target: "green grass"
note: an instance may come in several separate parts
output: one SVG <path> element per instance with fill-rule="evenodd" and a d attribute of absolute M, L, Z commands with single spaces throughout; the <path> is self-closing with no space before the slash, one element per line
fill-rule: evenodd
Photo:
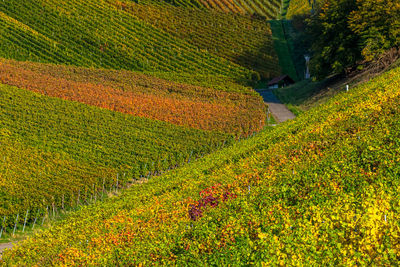
<path fill-rule="evenodd" d="M 264 80 L 261 80 L 255 84 L 254 89 L 263 89 L 268 88 L 268 81 Z"/>
<path fill-rule="evenodd" d="M 275 90 L 274 93 L 279 99 L 283 103 L 296 115 L 299 115 L 310 109 L 319 105 L 323 104 L 338 93 L 345 91 L 347 83 L 349 85 L 350 90 L 362 82 L 370 79 L 375 75 L 370 76 L 367 74 L 362 74 L 356 79 L 346 78 L 339 75 L 327 78 L 321 81 L 304 80 L 293 85 Z"/>
<path fill-rule="evenodd" d="M 305 111 L 305 105 L 313 95 L 317 94 L 321 89 L 323 82 L 313 82 L 310 80 L 304 80 L 293 85 L 281 88 L 275 90 L 274 93 L 279 99 L 283 103 L 296 115 L 298 115 Z"/>
<path fill-rule="evenodd" d="M 286 74 L 296 81 L 298 81 L 301 79 L 296 68 L 294 60 L 294 54 L 293 49 L 294 51 L 293 43 L 289 37 L 288 26 L 289 22 L 281 20 L 274 20 L 270 22 L 274 43 L 274 47 L 278 56 L 279 60 L 279 64 L 282 70 L 282 73 Z"/>

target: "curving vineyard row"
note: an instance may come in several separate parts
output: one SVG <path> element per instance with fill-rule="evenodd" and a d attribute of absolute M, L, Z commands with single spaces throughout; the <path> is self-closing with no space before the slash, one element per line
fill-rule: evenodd
<path fill-rule="evenodd" d="M 188 161 L 192 157 L 197 157 L 213 150 L 224 142 L 232 140 L 231 136 L 222 132 L 204 131 L 178 126 L 160 121 L 137 117 L 93 107 L 79 103 L 41 95 L 33 92 L 5 85 L 0 85 L 0 199 L 0 217 L 10 224 L 15 220 L 15 216 L 26 212 L 53 206 L 57 207 L 74 205 L 77 201 L 84 201 L 96 192 L 116 184 L 122 186 L 128 182 L 150 174 L 159 173 Z"/>
<path fill-rule="evenodd" d="M 120 196 L 77 212 L 61 223 L 18 244 L 16 248 L 5 253 L 2 261 L 7 265 L 171 265 L 252 265 L 256 264 L 275 265 L 329 265 L 333 263 L 345 265 L 397 265 L 399 261 L 400 181 L 400 106 L 400 69 L 397 68 L 367 83 L 339 94 L 320 107 L 311 110 L 294 120 L 227 148 L 146 183 L 136 185 Z"/>
<path fill-rule="evenodd" d="M 289 7 L 287 13 L 287 18 L 289 18 L 289 19 L 296 15 L 304 14 L 311 11 L 314 6 L 321 2 L 320 0 L 290 0 Z"/>
<path fill-rule="evenodd" d="M 257 71 L 265 78 L 275 77 L 280 74 L 279 67 L 278 58 L 274 50 L 271 30 L 268 23 L 264 20 L 256 19 L 248 17 L 203 10 L 196 10 L 168 5 L 156 4 L 139 4 L 129 1 L 107 0 L 107 3 L 136 17 L 143 21 L 167 32 L 172 35 L 185 40 L 203 51 L 207 51 L 227 59 L 240 65 Z"/>
<path fill-rule="evenodd" d="M 33 63 L 26 63 L 7 60 L 0 60 L 0 83 L 12 85 L 48 96 L 61 98 L 128 114 L 167 122 L 188 127 L 206 130 L 215 130 L 222 131 L 236 135 L 249 135 L 262 129 L 265 121 L 265 108 L 261 97 L 254 94 L 244 94 L 240 92 L 229 92 L 219 91 L 214 89 L 175 83 L 142 74 L 125 71 L 94 70 L 82 68 L 67 67 Z"/>
<path fill-rule="evenodd" d="M 197 7 L 200 5 L 208 9 L 211 9 L 223 12 L 228 12 L 251 15 L 256 14 L 266 17 L 268 19 L 276 19 L 280 12 L 281 4 L 282 4 L 280 0 L 178 0 L 180 1 L 172 0 L 164 0 L 164 2 L 170 3 L 187 7 Z M 146 0 L 143 2 L 154 2 L 154 0 Z"/>
<path fill-rule="evenodd" d="M 170 72 L 181 72 L 230 76 L 242 81 L 247 78 L 249 71 L 225 59 L 215 56 L 209 52 L 200 50 L 195 46 L 179 38 L 173 36 L 127 13 L 111 6 L 104 0 L 91 0 L 87 1 L 77 0 L 70 1 L 62 0 L 54 0 L 46 1 L 39 5 L 33 0 L 22 1 L 14 0 L 0 1 L 0 29 L 2 33 L 0 40 L 0 56 L 13 59 L 86 66 L 145 71 Z"/>
<path fill-rule="evenodd" d="M 202 6 L 200 0 L 165 0 L 163 1 L 174 5 L 187 7 L 196 8 L 201 8 Z M 152 0 L 144 0 L 146 1 L 141 1 L 144 2 L 155 2 Z M 158 3 L 163 2 L 161 1 L 155 1 Z"/>

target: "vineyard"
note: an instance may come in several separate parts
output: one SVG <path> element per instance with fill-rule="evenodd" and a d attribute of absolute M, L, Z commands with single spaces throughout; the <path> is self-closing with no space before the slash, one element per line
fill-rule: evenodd
<path fill-rule="evenodd" d="M 99 1 L 95 0 L 85 1 L 76 0 L 72 1 L 54 0 L 42 2 L 39 6 L 34 0 L 22 1 L 13 0 L 5 2 L 0 2 L 0 28 L 2 32 L 0 40 L 0 56 L 4 58 L 90 67 L 101 67 L 105 68 L 160 72 L 178 72 L 220 75 L 231 77 L 241 81 L 246 80 L 250 71 L 234 63 L 208 52 L 204 51 L 182 39 L 173 36 L 123 11 L 117 9 L 104 0 Z"/>
<path fill-rule="evenodd" d="M 99 197 L 103 198 L 138 181 L 146 180 L 164 173 L 231 143 L 236 139 L 250 136 L 263 129 L 266 117 L 264 104 L 260 96 L 247 86 L 257 81 L 259 76 L 269 78 L 281 73 L 273 46 L 270 26 L 262 17 L 252 16 L 229 13 L 211 11 L 202 3 L 195 1 L 162 1 L 74 0 L 24 1 L 11 0 L 0 2 L 0 143 L 0 239 L 7 238 L 22 226 L 34 224 L 52 214 L 89 203 Z"/>
<path fill-rule="evenodd" d="M 75 0 L 71 1 L 59 0 L 46 1 L 39 5 L 33 0 L 23 1 L 12 0 L 0 3 L 0 57 L 18 60 L 112 69 L 120 69 L 159 73 L 187 73 L 193 76 L 209 75 L 229 77 L 242 84 L 248 83 L 254 70 L 267 79 L 280 75 L 281 71 L 277 66 L 278 60 L 272 44 L 271 30 L 265 18 L 254 16 L 242 16 L 241 13 L 252 14 L 259 9 L 258 14 L 263 14 L 269 19 L 275 18 L 279 11 L 280 1 L 261 0 L 257 1 L 239 1 L 235 4 L 230 1 L 215 1 L 221 7 L 223 3 L 238 6 L 239 14 L 228 12 L 216 12 L 203 7 L 204 2 L 192 5 L 169 4 L 163 1 L 148 1 L 113 0 L 89 1 Z"/>
<path fill-rule="evenodd" d="M 109 199 L 76 212 L 64 221 L 18 244 L 16 248 L 4 254 L 3 263 L 10 265 L 145 265 L 155 264 L 172 265 L 250 265 L 263 263 L 267 265 L 330 265 L 396 265 L 400 259 L 399 191 L 400 127 L 400 90 L 400 69 L 397 68 L 371 81 L 337 95 L 324 104 L 308 111 L 292 121 L 280 125 L 273 129 L 267 129 L 253 137 L 231 145 L 183 167 L 164 174 L 146 183 L 134 185 L 120 196 Z M 11 98 L 6 95 L 2 100 Z"/>
<path fill-rule="evenodd" d="M 210 12 L 206 10 L 195 10 L 158 3 L 142 4 L 137 4 L 129 0 L 121 1 L 109 0 L 106 2 L 142 20 L 179 38 L 184 40 L 204 51 L 208 51 L 219 56 L 243 66 L 257 71 L 264 77 L 268 78 L 273 77 L 278 75 L 279 71 L 276 53 L 273 47 L 270 27 L 266 21 L 261 19 L 253 19 L 248 17 L 216 12 Z"/>
<path fill-rule="evenodd" d="M 50 206 L 57 207 L 74 205 L 80 201 L 85 201 L 99 191 L 109 190 L 111 186 L 122 187 L 136 179 L 160 173 L 200 156 L 232 141 L 231 135 L 220 132 L 203 131 L 125 114 L 47 96 L 10 86 L 0 85 L 0 119 L 1 123 L 0 134 L 0 150 L 2 156 L 0 160 L 0 215 L 6 224 L 14 221 L 16 215 L 24 213 L 28 210 L 42 210 Z"/>
<path fill-rule="evenodd" d="M 289 8 L 288 9 L 287 14 L 287 18 L 291 19 L 294 15 L 303 14 L 309 12 L 315 4 L 316 3 L 321 2 L 318 0 L 319 1 L 313 0 L 290 0 Z"/>
<path fill-rule="evenodd" d="M 240 136 L 249 135 L 262 129 L 265 119 L 265 108 L 261 97 L 243 87 L 241 92 L 228 92 L 202 87 L 170 82 L 147 75 L 125 71 L 94 70 L 82 68 L 58 66 L 46 64 L 29 63 L 6 60 L 0 60 L 0 83 L 11 85 L 49 96 L 61 98 L 128 114 L 171 123 L 206 130 L 213 130 L 222 131 Z"/>
<path fill-rule="evenodd" d="M 169 3 L 180 6 L 196 8 L 194 7 L 201 7 L 222 12 L 228 13 L 228 12 L 241 14 L 244 15 L 260 15 L 266 17 L 264 18 L 273 19 L 279 15 L 281 6 L 281 0 L 164 0 L 163 2 Z M 146 0 L 142 2 L 155 2 L 155 0 Z"/>

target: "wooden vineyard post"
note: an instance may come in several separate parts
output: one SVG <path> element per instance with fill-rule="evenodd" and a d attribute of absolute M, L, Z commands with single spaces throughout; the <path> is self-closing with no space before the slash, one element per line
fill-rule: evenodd
<path fill-rule="evenodd" d="M 36 214 L 35 219 L 33 223 L 32 230 L 34 229 L 39 213 L 39 209 Z"/>
<path fill-rule="evenodd" d="M 97 200 L 96 187 L 95 189 L 95 184 L 93 184 L 93 190 L 94 200 L 95 204 Z"/>
<path fill-rule="evenodd" d="M 22 232 L 24 232 L 26 225 L 28 215 L 29 211 L 29 209 L 27 209 L 26 216 L 25 216 L 23 228 Z"/>
<path fill-rule="evenodd" d="M 193 152 L 193 149 L 190 154 L 188 159 L 188 163 L 190 163 Z"/>
<path fill-rule="evenodd" d="M 16 235 L 15 234 L 15 232 L 16 230 L 19 217 L 19 214 L 17 214 L 17 215 L 14 227 L 12 236 Z"/>
<path fill-rule="evenodd" d="M 90 201 L 93 201 L 93 196 L 94 198 L 93 194 L 91 194 Z M 94 193 L 94 183 L 92 186 L 92 193 Z"/>

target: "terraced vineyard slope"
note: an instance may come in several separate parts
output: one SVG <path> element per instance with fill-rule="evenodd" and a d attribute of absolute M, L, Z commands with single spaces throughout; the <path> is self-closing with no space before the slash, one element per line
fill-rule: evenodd
<path fill-rule="evenodd" d="M 260 96 L 246 86 L 259 78 L 256 72 L 267 78 L 280 74 L 269 25 L 259 18 L 212 11 L 193 1 L 182 7 L 183 2 L 143 1 L 137 2 L 112 0 L 77 0 L 23 1 L 11 0 L 0 4 L 0 149 L 2 156 L 0 163 L 0 235 L 9 234 L 13 225 L 36 222 L 38 215 L 88 202 L 99 193 L 117 189 L 135 180 L 157 175 L 211 152 L 239 137 L 249 136 L 265 127 L 265 106 Z M 215 42 L 214 36 L 222 37 Z"/>
<path fill-rule="evenodd" d="M 299 14 L 303 14 L 311 11 L 314 6 L 319 2 L 321 2 L 322 1 L 310 0 L 290 0 L 289 8 L 288 9 L 287 14 L 287 18 L 289 18 L 289 19 L 295 15 Z"/>
<path fill-rule="evenodd" d="M 159 173 L 186 161 L 191 157 L 197 157 L 201 154 L 208 153 L 225 142 L 232 140 L 231 136 L 221 132 L 203 131 L 125 114 L 89 106 L 76 102 L 67 101 L 4 85 L 0 85 L 1 107 L 0 149 L 2 156 L 0 167 L 0 217 L 7 216 L 7 222 L 13 221 L 15 215 L 24 213 L 27 209 L 36 210 L 51 206 L 75 205 L 78 200 L 83 201 L 95 192 L 114 185 L 119 175 L 119 185 L 122 186 L 128 182 L 153 173 Z M 69 91 L 70 96 L 80 92 Z M 62 85 L 66 90 L 69 86 Z"/>
<path fill-rule="evenodd" d="M 263 19 L 251 18 L 247 16 L 234 15 L 230 13 L 212 12 L 208 10 L 191 9 L 185 7 L 168 5 L 162 2 L 144 2 L 137 3 L 127 0 L 122 1 L 108 0 L 109 4 L 154 26 L 167 32 L 172 35 L 182 39 L 197 47 L 202 51 L 206 51 L 224 58 L 245 67 L 256 71 L 266 78 L 274 77 L 280 73 L 276 54 L 273 46 L 270 25 Z"/>
<path fill-rule="evenodd" d="M 104 0 L 97 1 L 93 0 L 86 1 L 76 0 L 70 1 L 60 0 L 44 1 L 39 5 L 34 0 L 22 1 L 13 0 L 0 3 L 0 28 L 2 32 L 0 46 L 0 56 L 13 59 L 81 66 L 86 66 L 145 71 L 198 73 L 222 75 L 242 80 L 247 78 L 249 70 L 216 56 L 206 51 L 201 51 L 196 47 L 181 39 L 173 36 L 114 7 Z"/>
<path fill-rule="evenodd" d="M 237 92 L 231 92 L 172 82 L 147 75 L 125 71 L 96 70 L 83 68 L 57 66 L 49 64 L 44 64 L 21 62 L 0 59 L 0 82 L 26 89 L 45 95 L 76 101 L 98 107 L 133 115 L 199 129 L 221 131 L 236 135 L 249 135 L 262 129 L 266 117 L 264 104 L 261 97 L 250 89 L 243 87 Z"/>
<path fill-rule="evenodd" d="M 347 265 L 396 265 L 400 258 L 399 234 L 400 144 L 400 117 L 399 100 L 400 69 L 397 68 L 371 81 L 349 91 L 340 93 L 323 105 L 313 109 L 293 120 L 261 133 L 254 137 L 212 154 L 196 162 L 163 175 L 144 184 L 137 184 L 121 196 L 79 211 L 63 222 L 22 242 L 13 250 L 5 253 L 3 263 L 13 265 L 146 265 L 155 264 L 172 265 L 244 265 L 264 263 L 268 265 L 328 265 L 333 263 Z"/>
<path fill-rule="evenodd" d="M 19 60 L 113 69 L 120 69 L 161 73 L 187 73 L 193 75 L 209 75 L 229 77 L 243 84 L 249 82 L 254 69 L 267 79 L 281 74 L 273 47 L 270 27 L 264 19 L 227 13 L 213 12 L 205 8 L 185 7 L 173 5 L 163 1 L 142 1 L 138 2 L 126 0 L 91 0 L 87 1 L 77 0 L 68 1 L 62 0 L 41 1 L 41 5 L 32 0 L 23 1 L 12 0 L 0 3 L 0 29 L 2 33 L 0 40 L 0 57 Z M 271 2 L 273 10 L 278 8 L 277 3 Z M 263 6 L 270 2 L 266 0 Z M 269 14 L 269 18 L 275 17 Z"/>
<path fill-rule="evenodd" d="M 208 9 L 216 10 L 222 12 L 229 12 L 236 13 L 244 15 L 260 15 L 265 17 L 269 19 L 273 19 L 277 17 L 280 11 L 281 5 L 281 0 L 164 0 L 164 2 L 170 3 L 187 7 L 197 7 L 202 6 Z M 153 0 L 144 0 L 147 1 L 155 1 Z"/>

